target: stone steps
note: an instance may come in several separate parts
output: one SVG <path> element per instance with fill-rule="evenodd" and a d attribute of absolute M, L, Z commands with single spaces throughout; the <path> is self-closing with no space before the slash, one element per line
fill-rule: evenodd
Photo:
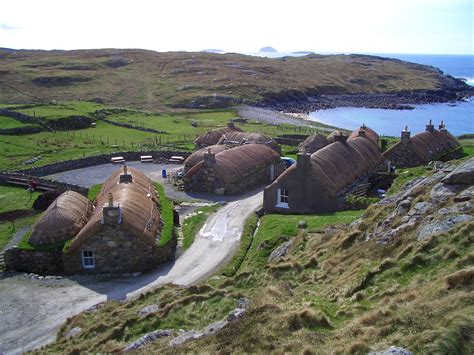
<path fill-rule="evenodd" d="M 2 252 L 4 251 L 0 252 L 0 271 L 4 271 L 6 266 L 5 261 L 4 252 Z"/>
<path fill-rule="evenodd" d="M 181 226 L 176 228 L 177 230 L 177 235 L 178 233 L 177 240 L 177 246 L 181 248 L 183 247 L 184 236 L 182 231 L 182 227 Z"/>

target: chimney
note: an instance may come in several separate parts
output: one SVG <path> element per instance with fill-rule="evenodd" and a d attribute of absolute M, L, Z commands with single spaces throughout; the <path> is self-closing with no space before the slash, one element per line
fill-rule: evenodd
<path fill-rule="evenodd" d="M 205 165 L 209 166 L 214 164 L 216 162 L 215 158 L 215 154 L 211 152 L 211 150 L 209 147 L 207 153 L 204 153 L 204 165 Z"/>
<path fill-rule="evenodd" d="M 439 131 L 445 134 L 448 132 L 445 125 L 443 120 L 442 120 L 439 126 Z"/>
<path fill-rule="evenodd" d="M 124 164 L 123 167 L 123 172 L 120 176 L 119 179 L 119 183 L 131 183 L 133 182 L 132 175 L 130 174 L 128 174 L 128 169 L 126 164 Z"/>
<path fill-rule="evenodd" d="M 120 224 L 121 222 L 121 210 L 119 205 L 115 206 L 113 201 L 113 197 L 112 193 L 108 193 L 108 204 L 103 206 L 103 218 L 102 216 L 101 224 L 109 225 L 113 225 Z"/>
<path fill-rule="evenodd" d="M 297 169 L 302 171 L 306 171 L 309 169 L 310 163 L 311 155 L 306 153 L 298 153 L 297 156 L 297 160 L 296 167 Z"/>
<path fill-rule="evenodd" d="M 364 129 L 360 129 L 358 132 L 358 136 L 361 137 L 366 137 L 366 131 Z"/>
<path fill-rule="evenodd" d="M 334 138 L 335 142 L 340 142 L 344 144 L 346 144 L 347 139 L 348 137 L 341 131 L 338 132 L 338 133 L 334 135 Z"/>
<path fill-rule="evenodd" d="M 401 142 L 404 144 L 406 144 L 410 142 L 410 131 L 408 129 L 407 124 L 402 132 L 401 130 Z"/>
<path fill-rule="evenodd" d="M 432 120 L 429 120 L 429 122 L 426 126 L 426 131 L 430 132 L 434 132 L 434 125 L 432 124 Z"/>
<path fill-rule="evenodd" d="M 235 127 L 235 125 L 233 121 L 228 121 L 227 126 L 229 128 L 234 129 Z"/>

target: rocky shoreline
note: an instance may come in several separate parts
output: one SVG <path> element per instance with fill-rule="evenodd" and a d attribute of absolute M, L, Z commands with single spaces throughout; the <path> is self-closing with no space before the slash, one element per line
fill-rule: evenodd
<path fill-rule="evenodd" d="M 372 108 L 398 110 L 411 110 L 415 108 L 413 105 L 456 102 L 463 101 L 474 95 L 474 87 L 470 87 L 466 85 L 461 86 L 437 91 L 401 92 L 386 94 L 372 93 L 374 94 L 351 94 L 329 95 L 286 95 L 284 92 L 275 97 L 268 98 L 260 102 L 257 106 L 269 108 L 279 111 L 297 113 L 307 113 L 320 110 L 332 109 L 340 107 Z"/>

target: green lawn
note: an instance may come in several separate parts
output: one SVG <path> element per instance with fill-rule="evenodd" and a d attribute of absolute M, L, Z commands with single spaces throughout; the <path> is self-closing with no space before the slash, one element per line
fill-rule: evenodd
<path fill-rule="evenodd" d="M 6 129 L 23 127 L 28 125 L 31 126 L 31 124 L 25 124 L 16 120 L 13 118 L 5 116 L 1 116 L 0 114 L 0 129 Z"/>
<path fill-rule="evenodd" d="M 103 105 L 98 104 L 89 102 L 81 102 L 63 102 L 55 104 L 36 105 L 32 105 L 33 107 L 22 109 L 16 110 L 18 111 L 31 116 L 36 116 L 46 120 L 53 120 L 69 116 L 78 115 L 83 115 L 90 116 L 95 110 L 103 108 Z"/>
<path fill-rule="evenodd" d="M 38 214 L 33 216 L 22 218 L 15 220 L 14 228 L 12 222 L 4 222 L 0 223 L 0 252 L 4 248 L 16 232 L 23 227 L 28 226 L 32 226 L 36 221 L 39 215 Z"/>
<path fill-rule="evenodd" d="M 2 185 L 0 185 L 0 213 L 8 211 L 19 210 L 31 209 L 33 203 L 40 194 L 39 192 L 34 192 L 31 194 L 25 189 L 27 188 Z"/>
<path fill-rule="evenodd" d="M 161 206 L 160 211 L 163 222 L 163 227 L 161 231 L 161 237 L 159 243 L 160 246 L 164 246 L 168 244 L 171 240 L 174 232 L 173 209 L 173 204 L 171 200 L 167 198 L 164 191 L 164 187 L 160 184 L 155 182 L 155 188 L 159 196 L 159 201 Z"/>

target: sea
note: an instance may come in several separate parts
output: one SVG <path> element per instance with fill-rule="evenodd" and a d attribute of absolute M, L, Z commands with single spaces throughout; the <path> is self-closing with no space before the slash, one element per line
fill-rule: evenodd
<path fill-rule="evenodd" d="M 421 105 L 415 105 L 413 110 L 399 110 L 356 108 L 340 108 L 316 111 L 309 114 L 311 120 L 346 129 L 355 129 L 364 123 L 382 135 L 393 136 L 398 136 L 406 124 L 413 135 L 424 130 L 427 122 L 431 119 L 436 126 L 443 120 L 448 130 L 454 135 L 458 136 L 463 134 L 474 133 L 474 98 L 472 97 L 464 102 Z M 420 64 L 430 65 L 438 68 L 446 74 L 465 80 L 467 84 L 474 86 L 474 55 L 436 55 L 414 54 L 387 54 L 363 53 L 393 58 Z M 277 58 L 287 55 L 297 56 L 309 54 L 305 52 L 274 52 L 272 53 L 255 53 L 255 55 Z"/>

